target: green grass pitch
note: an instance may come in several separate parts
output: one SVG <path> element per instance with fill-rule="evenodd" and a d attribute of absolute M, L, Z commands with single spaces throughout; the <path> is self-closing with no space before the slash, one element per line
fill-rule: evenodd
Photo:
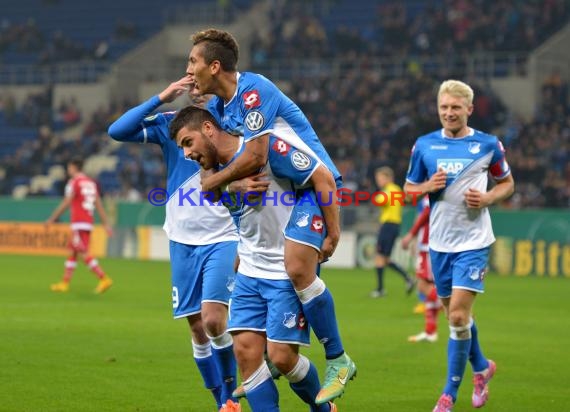
<path fill-rule="evenodd" d="M 93 295 L 96 278 L 80 264 L 68 294 L 54 294 L 48 285 L 59 280 L 63 269 L 63 258 L 47 257 L 0 256 L 0 411 L 187 411 L 208 412 L 216 410 L 210 395 L 203 387 L 191 355 L 189 332 L 185 320 L 171 320 L 169 263 L 104 259 L 101 264 L 116 282 L 104 296 Z M 335 297 L 337 314 L 345 346 L 358 365 L 358 378 L 349 384 L 345 396 L 337 401 L 340 411 L 430 411 L 443 387 L 448 329 L 442 315 L 439 320 L 440 340 L 434 344 L 409 344 L 405 337 L 421 330 L 423 318 L 412 314 L 415 297 L 405 297 L 403 281 L 392 272 L 387 273 L 387 298 L 375 300 L 367 298 L 375 279 L 372 271 L 324 269 L 323 276 Z M 500 277 L 490 275 L 486 281 L 487 293 L 478 298 L 475 309 L 484 353 L 498 362 L 498 371 L 492 385 L 487 411 L 570 411 L 570 302 L 570 279 Z M 285 379 L 278 380 L 282 412 L 309 410 L 291 393 Z M 469 365 L 455 410 L 470 411 L 471 371 Z M 304 351 L 316 364 L 322 376 L 325 364 L 322 349 L 313 337 L 313 347 Z"/>

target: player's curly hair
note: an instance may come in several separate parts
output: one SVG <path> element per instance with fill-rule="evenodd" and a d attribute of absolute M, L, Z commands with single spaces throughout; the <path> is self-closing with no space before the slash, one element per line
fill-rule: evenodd
<path fill-rule="evenodd" d="M 202 54 L 207 65 L 215 60 L 219 60 L 221 66 L 224 71 L 233 72 L 237 71 L 237 64 L 239 57 L 239 47 L 237 41 L 229 32 L 212 28 L 195 33 L 191 37 L 194 46 L 204 43 L 205 47 L 202 48 Z"/>
<path fill-rule="evenodd" d="M 203 122 L 207 121 L 213 124 L 214 128 L 221 130 L 221 128 L 216 120 L 211 113 L 204 109 L 196 106 L 187 106 L 178 112 L 174 119 L 170 122 L 169 129 L 170 139 L 175 140 L 178 133 L 182 128 L 186 127 L 190 130 L 200 130 Z"/>

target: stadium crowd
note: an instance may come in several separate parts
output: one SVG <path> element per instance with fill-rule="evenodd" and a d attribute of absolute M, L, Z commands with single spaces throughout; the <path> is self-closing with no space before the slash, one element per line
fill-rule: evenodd
<path fill-rule="evenodd" d="M 415 3 L 405 8 L 401 2 L 389 0 L 376 7 L 376 15 L 369 18 L 370 24 L 356 25 L 357 29 L 328 21 L 325 9 L 295 1 L 277 2 L 272 11 L 272 33 L 252 40 L 253 64 L 256 71 L 267 61 L 310 58 L 333 59 L 341 65 L 340 76 L 330 71 L 287 79 L 291 87 L 288 92 L 307 114 L 321 139 L 337 163 L 350 189 L 374 190 L 373 170 L 386 164 L 396 171 L 396 181 L 402 182 L 408 165 L 410 149 L 416 137 L 439 126 L 433 102 L 434 89 L 442 79 L 462 75 L 443 70 L 436 76 L 411 63 L 403 75 L 393 76 L 373 70 L 369 56 L 410 56 L 441 54 L 464 55 L 479 51 L 526 51 L 533 48 L 568 20 L 570 9 L 566 1 L 523 2 L 480 0 L 474 2 L 447 0 L 420 7 Z M 118 155 L 117 171 L 100 177 L 104 192 L 117 194 L 135 188 L 144 193 L 153 187 L 162 186 L 164 173 L 160 152 L 133 147 L 107 148 L 106 129 L 131 102 L 112 103 L 85 119 L 73 98 L 54 108 L 49 91 L 31 95 L 18 106 L 8 93 L 0 97 L 0 124 L 18 127 L 38 127 L 38 138 L 1 159 L 5 173 L 0 194 L 12 194 L 14 178 L 44 173 L 52 164 L 62 164 L 71 153 L 87 156 L 98 153 Z M 545 79 L 539 104 L 533 120 L 523 120 L 508 110 L 483 79 L 466 79 L 475 89 L 475 110 L 469 123 L 474 127 L 497 134 L 504 142 L 517 183 L 516 194 L 506 203 L 507 207 L 570 207 L 570 109 L 567 83 L 555 72 Z M 0 32 L 0 45 L 16 42 L 22 49 L 37 48 L 43 44 L 42 36 L 32 21 L 20 27 L 4 27 Z M 60 184 L 50 192 L 37 194 L 53 194 L 62 188 Z M 341 1 L 324 2 L 331 8 Z"/>

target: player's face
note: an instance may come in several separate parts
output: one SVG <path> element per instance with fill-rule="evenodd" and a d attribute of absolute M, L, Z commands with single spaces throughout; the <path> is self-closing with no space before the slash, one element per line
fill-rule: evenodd
<path fill-rule="evenodd" d="M 176 141 L 178 146 L 183 148 L 185 158 L 186 157 L 196 161 L 206 170 L 213 168 L 217 163 L 217 153 L 215 147 L 209 138 L 200 131 L 196 130 L 191 130 L 184 126 L 178 133 L 176 137 Z"/>
<path fill-rule="evenodd" d="M 473 105 L 469 105 L 465 98 L 444 93 L 438 98 L 438 110 L 440 121 L 447 135 L 452 136 L 461 136 L 467 134 L 467 121 L 473 110 Z"/>
<path fill-rule="evenodd" d="M 190 52 L 186 73 L 191 78 L 194 83 L 194 94 L 202 94 L 213 93 L 213 79 L 214 61 L 209 66 L 204 59 L 202 51 L 204 44 L 198 44 L 193 47 Z"/>

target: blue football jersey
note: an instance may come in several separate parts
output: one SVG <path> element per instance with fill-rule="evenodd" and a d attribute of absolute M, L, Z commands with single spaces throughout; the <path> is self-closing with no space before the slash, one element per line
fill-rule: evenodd
<path fill-rule="evenodd" d="M 167 175 L 167 187 L 168 199 L 166 206 L 164 229 L 169 239 L 181 243 L 189 245 L 203 245 L 238 239 L 235 227 L 226 208 L 216 205 L 212 205 L 205 201 L 201 191 L 200 165 L 195 161 L 185 158 L 183 152 L 169 136 L 169 125 L 177 112 L 167 112 L 146 116 L 162 104 L 157 95 L 146 102 L 128 111 L 109 128 L 109 134 L 116 140 L 128 142 L 153 143 L 161 147 L 166 165 Z"/>
<path fill-rule="evenodd" d="M 246 142 L 255 138 L 269 133 L 276 137 L 319 160 L 332 172 L 338 185 L 341 180 L 341 175 L 323 146 L 308 120 L 299 107 L 274 84 L 262 75 L 248 72 L 237 73 L 237 88 L 236 93 L 228 103 L 224 104 L 223 99 L 216 96 L 208 102 L 207 108 L 214 116 L 224 130 L 232 134 L 244 136 Z"/>
<path fill-rule="evenodd" d="M 284 255 L 285 239 L 283 232 L 289 221 L 295 202 L 295 188 L 306 184 L 317 167 L 323 163 L 318 159 L 303 152 L 274 136 L 270 136 L 270 147 L 268 155 L 268 162 L 264 169 L 270 182 L 267 192 L 260 198 L 254 199 L 250 202 L 243 199 L 243 194 L 222 193 L 221 201 L 230 211 L 238 228 L 240 239 L 238 246 L 238 253 L 240 257 L 239 272 L 247 276 L 271 279 L 288 279 L 284 264 Z M 243 151 L 244 141 L 241 137 L 241 144 L 231 161 L 219 168 L 227 167 Z"/>
<path fill-rule="evenodd" d="M 506 160 L 503 147 L 497 137 L 472 129 L 467 137 L 457 138 L 446 137 L 442 129 L 418 138 L 412 150 L 412 154 L 406 180 L 413 184 L 419 184 L 427 180 L 440 169 L 446 170 L 447 176 L 446 187 L 442 190 L 429 194 L 431 210 L 430 219 L 430 233 L 429 240 L 430 248 L 439 252 L 458 252 L 484 248 L 493 243 L 495 239 L 493 234 L 490 216 L 488 209 L 468 209 L 465 203 L 465 194 L 470 187 L 483 192 L 487 192 L 488 172 L 498 181 L 510 175 L 510 169 Z M 454 224 L 450 225 L 451 220 Z"/>

